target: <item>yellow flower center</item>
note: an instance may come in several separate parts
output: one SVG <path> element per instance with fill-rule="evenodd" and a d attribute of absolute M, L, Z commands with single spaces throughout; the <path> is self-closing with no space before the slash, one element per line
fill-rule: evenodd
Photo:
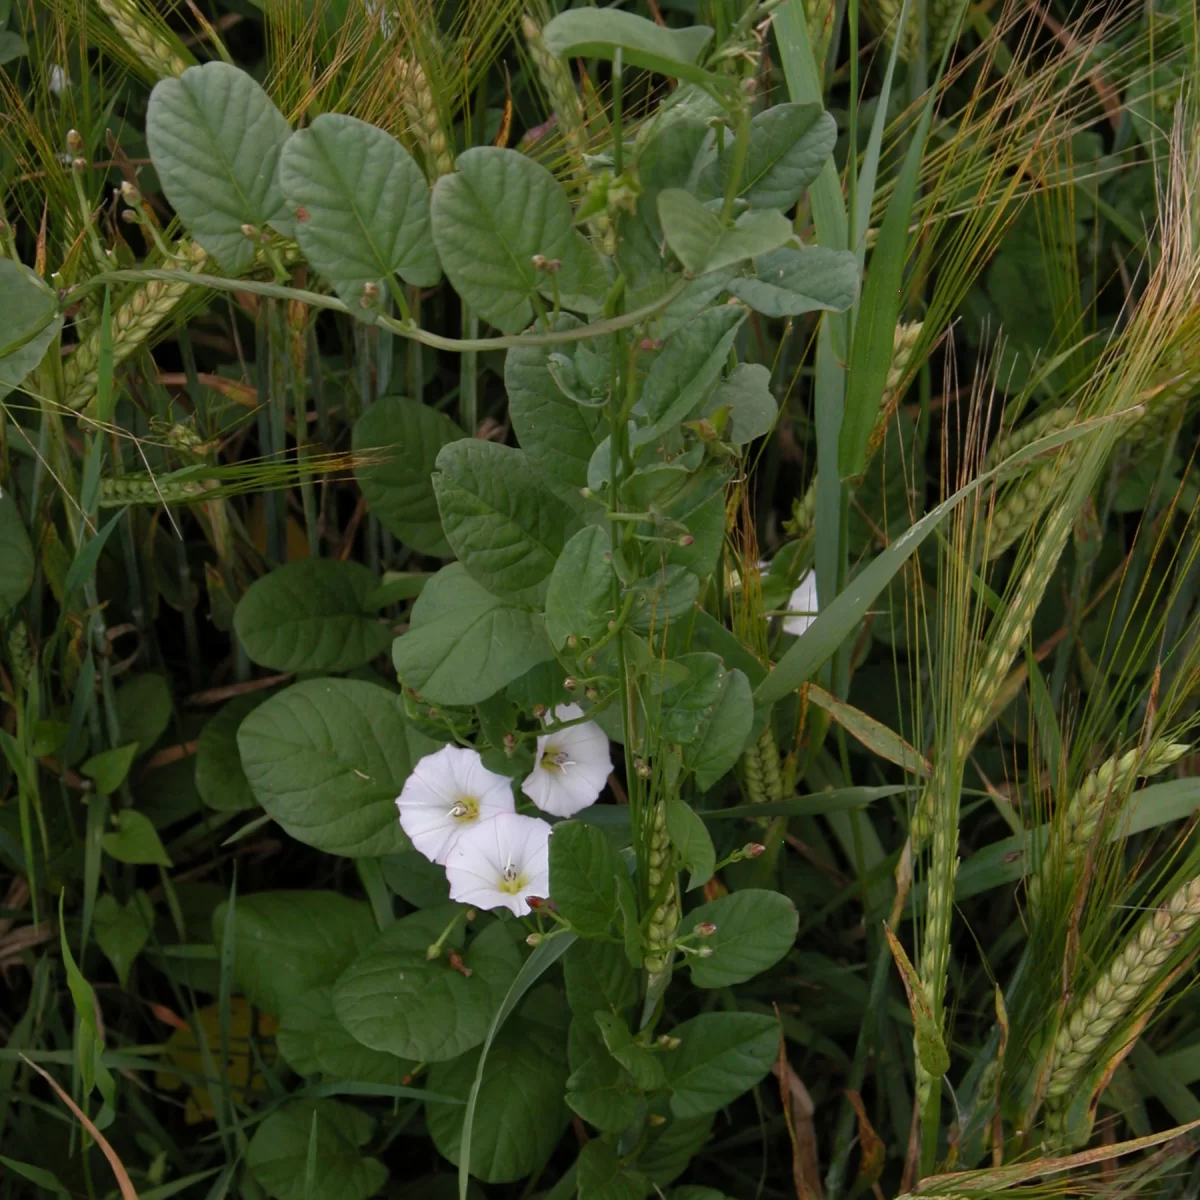
<path fill-rule="evenodd" d="M 460 823 L 469 823 L 475 821 L 479 814 L 479 802 L 477 798 L 471 795 L 461 794 L 448 813 Z"/>
<path fill-rule="evenodd" d="M 510 863 L 502 871 L 498 889 L 505 894 L 518 894 L 527 884 L 527 877 Z"/>
<path fill-rule="evenodd" d="M 573 765 L 567 752 L 548 742 L 544 750 L 540 765 L 545 770 L 560 773 L 569 765 Z"/>

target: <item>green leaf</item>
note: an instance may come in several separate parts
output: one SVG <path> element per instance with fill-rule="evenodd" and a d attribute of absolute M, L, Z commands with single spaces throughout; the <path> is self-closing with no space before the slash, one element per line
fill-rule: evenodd
<path fill-rule="evenodd" d="M 236 737 L 245 775 L 259 804 L 292 837 L 327 853 L 354 856 L 377 856 L 408 847 L 396 816 L 395 801 L 413 765 L 407 730 L 394 695 L 380 686 L 356 680 L 317 679 L 295 684 L 265 702 L 243 719 Z"/>
<path fill-rule="evenodd" d="M 671 797 L 667 803 L 667 829 L 672 843 L 682 856 L 691 873 L 688 885 L 688 891 L 704 884 L 712 877 L 716 861 L 714 847 L 704 822 L 686 802 L 678 797 Z"/>
<path fill-rule="evenodd" d="M 491 1042 L 476 1090 L 475 1085 L 483 1048 L 447 1062 L 436 1062 L 428 1077 L 432 1091 L 465 1099 L 475 1096 L 474 1118 L 470 1132 L 470 1173 L 486 1183 L 506 1183 L 526 1177 L 548 1159 L 570 1117 L 562 1099 L 567 1077 L 566 1052 L 567 1013 L 557 993 L 549 989 L 533 994 L 520 1013 L 508 1020 Z M 426 1106 L 426 1120 L 432 1141 L 443 1157 L 460 1166 L 465 1114 L 463 1108 L 441 1104 Z M 460 1172 L 460 1194 L 464 1180 Z"/>
<path fill-rule="evenodd" d="M 948 1071 L 950 1059 L 942 1037 L 941 1027 L 920 978 L 899 941 L 889 926 L 885 925 L 884 930 L 894 960 L 900 972 L 913 1020 L 918 1058 L 923 1068 L 935 1079 L 939 1079 Z"/>
<path fill-rule="evenodd" d="M 630 1075 L 637 1087 L 644 1092 L 651 1092 L 663 1086 L 665 1077 L 661 1061 L 657 1053 L 634 1039 L 624 1018 L 614 1013 L 598 1011 L 593 1014 L 594 1021 L 599 1029 L 607 1051 Z"/>
<path fill-rule="evenodd" d="M 469 576 L 460 562 L 444 567 L 426 586 L 413 608 L 409 630 L 393 643 L 393 662 L 402 682 L 435 703 L 458 705 L 479 703 L 539 663 L 554 657 L 539 617 L 489 593 Z"/>
<path fill-rule="evenodd" d="M 22 600 L 32 584 L 35 567 L 33 547 L 12 495 L 0 491 L 0 620 L 5 619 Z M 0 372 L 4 368 L 0 362 Z"/>
<path fill-rule="evenodd" d="M 62 318 L 57 312 L 57 301 L 53 292 L 37 274 L 25 265 L 5 257 L 0 257 L 0 400 L 22 384 L 29 374 L 37 368 L 62 327 Z M 7 585 L 0 589 L 0 596 L 7 590 Z"/>
<path fill-rule="evenodd" d="M 654 575 L 638 581 L 632 587 L 633 598 L 628 627 L 639 633 L 648 633 L 653 629 L 661 631 L 668 625 L 690 615 L 695 605 L 699 589 L 699 579 L 682 565 L 670 564 Z"/>
<path fill-rule="evenodd" d="M 488 146 L 471 148 L 457 157 L 455 173 L 441 176 L 433 191 L 431 210 L 433 240 L 447 276 L 457 292 L 482 317 L 504 333 L 516 333 L 528 326 L 534 315 L 533 297 L 553 293 L 549 275 L 533 268 L 534 255 L 561 262 L 557 282 L 564 299 L 583 290 L 588 275 L 595 270 L 593 249 L 574 228 L 570 201 L 564 189 L 544 167 L 516 151 Z"/>
<path fill-rule="evenodd" d="M 833 117 L 817 103 L 781 103 L 766 109 L 752 118 L 746 157 L 738 193 L 754 209 L 790 209 L 815 179 L 832 153 L 837 137 L 837 128 Z M 723 197 L 736 154 L 735 139 L 728 139 L 724 150 L 702 177 L 701 194 L 707 197 Z"/>
<path fill-rule="evenodd" d="M 100 949 L 113 965 L 122 989 L 127 986 L 130 968 L 148 941 L 154 922 L 154 907 L 145 892 L 139 890 L 123 905 L 109 892 L 96 899 L 93 914 L 93 929 Z"/>
<path fill-rule="evenodd" d="M 449 444 L 438 455 L 433 483 L 446 536 L 465 569 L 480 585 L 499 596 L 521 594 L 533 589 L 549 575 L 566 539 L 563 506 L 538 485 L 523 452 L 489 441 L 471 438 Z"/>
<path fill-rule="evenodd" d="M 417 1064 L 386 1053 L 372 1050 L 355 1040 L 336 1017 L 333 1005 L 331 985 L 323 985 L 287 998 L 276 1036 L 279 1051 L 295 1071 L 307 1077 L 321 1073 L 330 1077 L 390 1086 L 404 1086 Z"/>
<path fill-rule="evenodd" d="M 744 889 L 700 906 L 688 913 L 681 925 L 680 936 L 692 933 L 698 924 L 708 922 L 716 925 L 716 931 L 702 942 L 713 951 L 711 957 L 700 958 L 690 954 L 687 959 L 693 984 L 702 988 L 717 988 L 745 982 L 772 966 L 786 955 L 793 946 L 798 928 L 798 914 L 790 899 L 780 893 L 761 889 Z"/>
<path fill-rule="evenodd" d="M 169 684 L 164 676 L 155 672 L 144 672 L 131 676 L 116 692 L 115 700 L 118 726 L 123 739 L 137 742 L 137 754 L 141 755 L 150 750 L 166 730 L 172 719 L 173 705 Z"/>
<path fill-rule="evenodd" d="M 597 1027 L 589 1016 L 575 1016 L 570 1027 L 568 1056 L 572 1071 L 567 1081 L 566 1104 L 586 1121 L 602 1131 L 618 1133 L 626 1129 L 636 1117 L 644 1102 L 643 1096 L 628 1073 L 607 1049 Z"/>
<path fill-rule="evenodd" d="M 243 224 L 261 230 L 270 225 L 287 236 L 295 228 L 276 175 L 282 149 L 291 134 L 290 126 L 262 89 L 248 74 L 224 62 L 214 61 L 185 70 L 180 77 L 160 80 L 152 91 L 146 117 L 146 139 L 164 193 L 197 242 L 234 275 L 247 271 L 253 260 L 257 244 L 243 233 Z"/>
<path fill-rule="evenodd" d="M 119 862 L 134 864 L 157 865 L 168 867 L 173 865 L 150 819 L 143 813 L 130 809 L 117 811 L 112 817 L 113 831 L 104 834 L 102 841 L 104 851 Z"/>
<path fill-rule="evenodd" d="M 369 508 L 385 528 L 421 554 L 448 557 L 451 549 L 445 538 L 431 478 L 439 452 L 446 445 L 466 435 L 449 417 L 428 405 L 398 397 L 383 397 L 364 412 L 353 428 L 353 448 L 356 458 L 365 459 L 355 470 L 356 479 Z"/>
<path fill-rule="evenodd" d="M 355 315 L 360 313 L 366 283 L 379 287 L 379 299 L 369 307 L 379 310 L 395 273 L 414 286 L 431 287 L 439 281 L 440 267 L 430 235 L 428 186 L 423 172 L 402 145 L 387 132 L 348 115 L 325 113 L 286 140 L 279 162 L 279 182 L 296 223 L 296 237 L 309 263 L 334 285 L 334 289 Z"/>
<path fill-rule="evenodd" d="M 700 276 L 774 250 L 789 241 L 793 232 L 789 221 L 777 210 L 754 210 L 743 213 L 732 226 L 726 226 L 717 214 L 706 207 L 689 192 L 682 189 L 666 189 L 658 195 L 657 205 L 659 218 L 667 244 L 691 275 Z"/>
<path fill-rule="evenodd" d="M 59 910 L 60 947 L 68 984 L 77 1018 L 75 1037 L 75 1053 L 85 1094 L 90 1094 L 93 1088 L 99 1088 L 104 1104 L 101 1114 L 94 1120 L 102 1130 L 112 1119 L 115 1093 L 115 1084 L 111 1074 L 103 1062 L 104 1040 L 97 1023 L 97 1005 L 94 991 L 78 967 L 67 942 L 66 923 L 63 918 L 63 901 L 64 893 L 60 893 Z"/>
<path fill-rule="evenodd" d="M 17 1175 L 65 1200 L 71 1200 L 71 1194 L 48 1169 L 0 1155 L 0 1163 Z M 0 63 L 7 61 L 3 58 L 4 44 L 3 39 L 8 35 L 0 32 Z"/>
<path fill-rule="evenodd" d="M 581 1150 L 578 1159 L 577 1183 L 579 1200 L 640 1200 L 647 1195 L 651 1185 L 645 1176 L 624 1166 L 613 1146 L 599 1139 L 592 1139 Z"/>
<path fill-rule="evenodd" d="M 0 65 L 4 65 L 27 54 L 27 47 L 25 41 L 18 35 L 8 30 L 0 31 Z"/>
<path fill-rule="evenodd" d="M 686 669 L 689 675 L 685 680 L 666 689 L 661 696 L 661 735 L 667 741 L 686 746 L 698 740 L 711 724 L 715 709 L 720 701 L 726 672 L 718 656 L 704 651 L 680 656 L 674 662 Z"/>
<path fill-rule="evenodd" d="M 445 957 L 427 958 L 426 949 L 443 932 L 411 917 L 396 922 L 355 959 L 334 984 L 333 1001 L 337 1017 L 356 1040 L 373 1049 L 416 1061 L 435 1062 L 456 1058 L 481 1044 L 505 992 L 519 972 L 522 958 L 506 925 L 492 924 L 475 938 L 463 957 L 470 976 L 460 973 Z M 441 913 L 443 929 L 456 908 L 425 911 Z"/>
<path fill-rule="evenodd" d="M 656 1127 L 651 1127 L 637 1159 L 637 1167 L 655 1183 L 662 1185 L 670 1183 L 687 1169 L 690 1162 L 709 1139 L 713 1120 L 711 1114 L 699 1117 L 683 1119 L 675 1117 Z"/>
<path fill-rule="evenodd" d="M 278 671 L 347 672 L 366 664 L 390 645 L 392 632 L 367 605 L 366 598 L 378 584 L 375 575 L 361 564 L 330 559 L 309 558 L 280 566 L 251 585 L 236 606 L 233 627 L 252 661 Z"/>
<path fill-rule="evenodd" d="M 551 895 L 562 917 L 571 923 L 575 930 L 586 937 L 605 935 L 619 918 L 620 910 L 619 892 L 633 889 L 625 864 L 606 836 L 598 829 L 578 821 L 570 821 L 556 825 L 549 846 Z"/>
<path fill-rule="evenodd" d="M 697 788 L 706 792 L 735 765 L 750 737 L 754 721 L 754 704 L 749 680 L 741 670 L 733 669 L 718 676 L 716 697 L 712 704 L 700 717 L 700 728 L 695 738 L 682 749 L 684 766 L 695 772 Z"/>
<path fill-rule="evenodd" d="M 574 636 L 585 642 L 602 637 L 613 614 L 612 599 L 613 571 L 611 565 L 611 537 L 602 526 L 586 526 L 568 540 L 551 573 L 546 594 L 545 611 L 547 632 L 553 645 L 561 650 L 569 637 Z"/>
<path fill-rule="evenodd" d="M 880 757 L 922 777 L 928 777 L 931 770 L 929 762 L 897 733 L 860 710 L 838 699 L 814 684 L 810 684 L 807 691 L 808 701 L 825 711 L 858 741 Z"/>
<path fill-rule="evenodd" d="M 637 999 L 637 979 L 621 946 L 611 942 L 595 940 L 578 940 L 562 959 L 567 1001 L 573 1012 L 589 1017 L 595 1011 L 623 1012 L 633 1006 Z"/>
<path fill-rule="evenodd" d="M 683 1044 L 668 1054 L 666 1064 L 669 1085 L 672 1089 L 671 1110 L 678 1117 L 686 1118 L 714 1112 L 732 1102 L 764 1077 L 779 1054 L 779 1027 L 774 1017 L 759 1013 L 726 1012 L 702 1014 L 676 1027 L 671 1033 Z"/>
<path fill-rule="evenodd" d="M 233 913 L 234 978 L 239 988 L 254 1005 L 275 1016 L 281 1015 L 293 998 L 314 987 L 332 983 L 376 933 L 370 906 L 334 892 L 283 890 L 239 896 Z M 229 905 L 223 902 L 213 911 L 213 942 L 220 947 L 225 937 Z"/>
<path fill-rule="evenodd" d="M 537 476 L 546 487 L 575 508 L 580 505 L 580 490 L 587 485 L 587 466 L 606 429 L 601 410 L 580 405 L 564 394 L 548 369 L 550 354 L 564 352 L 563 348 L 536 346 L 511 347 L 505 359 L 504 378 L 509 400 L 509 415 L 518 440 Z M 579 328 L 580 322 L 574 317 L 563 312 L 550 326 L 556 332 Z"/>
<path fill-rule="evenodd" d="M 754 277 L 734 276 L 727 289 L 746 304 L 766 316 L 779 318 L 817 311 L 845 312 L 853 303 L 858 292 L 859 274 L 856 258 L 850 251 L 828 249 L 820 246 L 797 248 L 784 246 L 754 259 Z"/>
<path fill-rule="evenodd" d="M 722 433 L 722 439 L 736 445 L 744 445 L 767 434 L 773 429 L 778 413 L 778 405 L 770 388 L 770 370 L 760 364 L 739 363 L 725 380 L 718 385 L 706 407 L 706 413 L 711 416 L 725 411 L 725 424 Z"/>
<path fill-rule="evenodd" d="M 625 64 L 696 83 L 714 83 L 719 79 L 696 64 L 714 33 L 711 28 L 699 24 L 671 30 L 634 14 L 611 8 L 601 9 L 586 8 L 560 13 L 544 27 L 543 36 L 547 47 L 555 56 L 612 59 L 619 48 Z"/>
<path fill-rule="evenodd" d="M 649 426 L 638 430 L 635 440 L 638 445 L 646 444 L 697 412 L 725 366 L 738 329 L 748 314 L 746 310 L 737 305 L 722 305 L 704 312 L 666 339 L 662 349 L 648 371 L 637 406 L 649 420 Z"/>
<path fill-rule="evenodd" d="M 365 1200 L 379 1191 L 388 1180 L 388 1169 L 376 1158 L 363 1158 L 358 1149 L 369 1137 L 374 1122 L 360 1110 L 332 1099 L 313 1099 L 305 1097 L 291 1101 L 265 1118 L 259 1125 L 246 1151 L 246 1162 L 256 1182 L 276 1200 Z M 314 1163 L 310 1179 L 309 1162 Z"/>
<path fill-rule="evenodd" d="M 205 724 L 198 737 L 195 768 L 195 781 L 197 792 L 208 807 L 220 812 L 237 812 L 257 807 L 257 800 L 246 776 L 238 749 L 237 732 L 243 720 L 269 698 L 269 693 L 260 691 L 235 697 L 223 706 L 220 711 Z"/>

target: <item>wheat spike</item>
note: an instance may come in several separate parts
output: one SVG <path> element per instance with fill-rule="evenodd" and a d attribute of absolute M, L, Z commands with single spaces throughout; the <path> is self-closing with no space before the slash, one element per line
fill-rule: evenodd
<path fill-rule="evenodd" d="M 960 4 L 958 0 L 926 0 L 926 45 L 927 59 L 935 61 L 940 57 L 953 30 Z M 862 5 L 862 11 L 873 28 L 884 37 L 890 49 L 896 39 L 902 5 L 900 0 L 870 0 Z M 916 4 L 910 0 L 899 55 L 907 64 L 915 60 L 919 45 L 919 31 L 917 20 Z"/>
<path fill-rule="evenodd" d="M 659 800 L 654 809 L 647 861 L 647 881 L 651 897 L 657 897 L 666 882 L 666 892 L 654 909 L 647 927 L 646 938 L 646 954 L 643 965 L 652 977 L 660 975 L 667 969 L 672 955 L 671 944 L 679 924 L 681 912 L 678 885 L 671 871 L 671 845 L 666 824 L 666 803 Z"/>
<path fill-rule="evenodd" d="M 420 148 L 425 161 L 427 173 L 432 180 L 454 172 L 454 159 L 442 127 L 435 100 L 424 70 L 415 60 L 401 60 L 398 65 L 401 99 L 410 123 L 410 130 Z"/>
<path fill-rule="evenodd" d="M 179 55 L 169 42 L 139 10 L 134 0 L 98 0 L 99 6 L 136 57 L 154 70 L 160 78 L 177 77 L 182 74 L 189 64 Z"/>
<path fill-rule="evenodd" d="M 1097 1051 L 1102 1048 L 1118 1025 L 1133 1011 L 1185 935 L 1200 922 L 1200 876 L 1179 888 L 1156 910 L 1145 918 L 1096 984 L 1067 1015 L 1055 1040 L 1046 1095 L 1048 1102 L 1062 1099 L 1078 1085 Z"/>

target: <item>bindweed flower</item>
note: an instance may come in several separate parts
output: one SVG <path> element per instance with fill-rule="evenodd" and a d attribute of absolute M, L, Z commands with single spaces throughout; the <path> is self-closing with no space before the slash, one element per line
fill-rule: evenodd
<path fill-rule="evenodd" d="M 798 586 L 793 592 L 788 603 L 788 610 L 793 614 L 784 618 L 783 625 L 784 631 L 798 636 L 803 634 L 812 624 L 816 618 L 818 607 L 817 585 L 815 572 L 810 570 L 802 577 Z"/>
<path fill-rule="evenodd" d="M 401 826 L 419 852 L 434 862 L 443 864 L 455 841 L 465 830 L 498 815 L 515 813 L 515 804 L 509 779 L 488 770 L 475 750 L 446 745 L 440 750 L 421 759 L 410 774 L 396 802 Z"/>
<path fill-rule="evenodd" d="M 474 824 L 459 835 L 451 848 L 445 864 L 451 899 L 486 909 L 506 907 L 517 917 L 531 912 L 530 898 L 543 897 L 549 894 L 548 843 L 551 831 L 550 825 L 541 819 L 508 812 Z"/>
<path fill-rule="evenodd" d="M 67 71 L 63 66 L 56 64 L 51 64 L 48 75 L 48 89 L 54 95 L 60 95 L 71 86 L 71 80 Z"/>
<path fill-rule="evenodd" d="M 558 817 L 569 817 L 594 803 L 602 791 L 612 770 L 607 734 L 596 724 L 590 721 L 554 731 L 538 737 L 534 769 L 521 785 L 523 792 L 542 810 Z M 576 720 L 584 715 L 575 704 L 556 706 L 555 715 L 558 721 Z"/>

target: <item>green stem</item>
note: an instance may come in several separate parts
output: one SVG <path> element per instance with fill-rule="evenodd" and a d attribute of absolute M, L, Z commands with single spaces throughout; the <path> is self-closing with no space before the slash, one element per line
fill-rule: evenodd
<path fill-rule="evenodd" d="M 460 424 L 467 435 L 473 437 L 478 426 L 478 352 L 474 350 L 464 351 L 460 380 Z M 478 338 L 479 318 L 470 307 L 464 303 L 463 308 L 463 327 L 469 341 Z"/>
<path fill-rule="evenodd" d="M 747 156 L 750 130 L 750 122 L 748 106 L 743 104 L 739 110 L 732 168 L 726 186 L 722 211 L 722 219 L 727 222 L 731 220 L 735 203 L 738 196 Z"/>

